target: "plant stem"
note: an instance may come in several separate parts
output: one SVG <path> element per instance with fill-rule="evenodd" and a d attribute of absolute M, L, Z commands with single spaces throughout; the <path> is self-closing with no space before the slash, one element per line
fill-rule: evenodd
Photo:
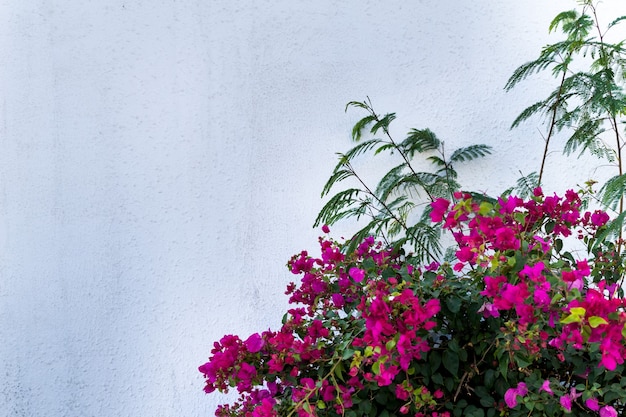
<path fill-rule="evenodd" d="M 623 174 L 622 144 L 619 132 L 618 123 L 614 110 L 613 109 L 605 107 L 605 109 L 609 115 L 611 127 L 615 133 L 617 159 L 618 171 L 620 178 Z M 604 34 L 600 28 L 598 16 L 597 15 L 595 6 L 590 3 L 589 6 L 591 9 L 593 14 L 595 26 L 598 33 L 600 47 L 599 49 L 600 57 L 604 70 L 609 74 L 613 74 L 609 67 L 609 60 L 604 40 Z M 618 256 L 621 252 L 621 250 L 623 235 L 623 228 L 621 226 L 617 243 L 617 250 Z M 618 215 L 624 212 L 624 193 L 622 192 L 619 203 L 619 211 Z M 608 90 L 608 94 L 611 100 L 614 100 L 614 96 L 611 88 L 609 86 Z"/>
<path fill-rule="evenodd" d="M 408 168 L 411 172 L 413 176 L 417 177 L 417 173 L 413 168 L 408 157 L 397 144 L 393 139 L 388 130 L 386 126 L 383 126 L 383 130 L 390 142 L 402 157 L 404 160 Z M 367 101 L 367 106 L 370 113 L 375 119 L 378 123 L 380 120 L 379 116 L 375 113 L 370 100 L 368 96 Z M 426 193 L 431 201 L 435 200 L 434 196 L 429 192 L 429 190 L 422 186 L 422 188 Z"/>
<path fill-rule="evenodd" d="M 538 180 L 537 186 L 541 186 L 546 161 L 549 148 L 550 141 L 554 133 L 558 108 L 559 107 L 564 83 L 566 76 L 567 67 L 564 67 L 561 79 L 555 102 L 553 106 L 550 125 L 547 137 L 545 139 L 545 143 L 539 175 Z"/>
<path fill-rule="evenodd" d="M 375 199 L 377 203 L 381 205 L 389 216 L 393 219 L 403 228 L 405 232 L 412 237 L 415 242 L 418 242 L 417 237 L 413 234 L 409 232 L 409 228 L 403 220 L 394 214 L 392 210 L 380 199 L 376 195 L 365 183 L 356 172 L 353 168 L 349 162 L 347 162 L 346 167 L 354 176 L 361 184 L 369 195 Z M 431 261 L 437 261 L 437 258 L 429 251 L 427 247 L 422 246 L 421 249 L 430 257 Z"/>

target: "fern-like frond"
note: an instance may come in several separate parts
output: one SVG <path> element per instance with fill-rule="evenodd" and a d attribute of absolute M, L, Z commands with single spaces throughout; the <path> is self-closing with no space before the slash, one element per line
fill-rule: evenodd
<path fill-rule="evenodd" d="M 537 172 L 533 172 L 525 176 L 522 175 L 516 182 L 516 186 L 512 188 L 510 194 L 514 191 L 516 192 L 517 196 L 524 199 L 529 198 L 533 195 L 535 188 L 537 188 L 539 184 L 539 176 Z"/>
<path fill-rule="evenodd" d="M 438 226 L 423 222 L 419 222 L 412 226 L 411 226 L 407 232 L 407 241 L 412 244 L 415 249 L 416 258 L 421 261 L 439 259 L 442 253 L 442 248 L 440 240 L 441 230 Z"/>
<path fill-rule="evenodd" d="M 343 154 L 339 154 L 340 158 L 339 166 L 344 165 L 350 162 L 356 157 L 370 150 L 380 144 L 385 142 L 379 139 L 372 139 L 362 142 L 349 150 Z"/>
<path fill-rule="evenodd" d="M 460 148 L 455 150 L 450 157 L 450 162 L 452 163 L 470 161 L 491 154 L 492 150 L 492 147 L 487 145 L 481 144 L 477 144 L 466 147 Z"/>
<path fill-rule="evenodd" d="M 426 172 L 421 172 L 413 173 L 413 172 L 408 175 L 403 176 L 398 182 L 393 191 L 397 191 L 405 193 L 413 198 L 417 198 L 421 196 L 423 191 L 429 196 L 429 199 L 433 197 L 433 191 L 437 195 L 437 187 L 434 185 L 440 180 L 440 176 L 434 173 Z"/>
<path fill-rule="evenodd" d="M 609 29 L 616 25 L 620 23 L 621 21 L 626 20 L 626 16 L 620 16 L 612 21 L 612 22 L 608 24 L 607 29 Z"/>
<path fill-rule="evenodd" d="M 557 29 L 559 25 L 569 23 L 577 19 L 579 13 L 575 10 L 569 10 L 560 13 L 552 20 L 549 26 L 549 32 L 552 32 Z"/>
<path fill-rule="evenodd" d="M 362 138 L 363 130 L 367 128 L 370 124 L 376 121 L 376 115 L 368 115 L 359 120 L 354 126 L 352 130 L 352 137 L 353 141 L 358 142 Z"/>
<path fill-rule="evenodd" d="M 600 159 L 604 159 L 610 163 L 613 163 L 617 161 L 617 155 L 615 150 L 609 147 L 598 137 L 591 141 L 588 148 L 590 153 Z"/>
<path fill-rule="evenodd" d="M 430 129 L 411 129 L 404 140 L 398 145 L 409 157 L 413 157 L 417 153 L 421 153 L 438 149 L 441 142 Z"/>
<path fill-rule="evenodd" d="M 388 171 L 382 178 L 377 185 L 375 193 L 382 202 L 387 201 L 388 197 L 395 191 L 402 182 L 403 176 L 404 178 L 403 172 L 407 166 L 405 162 Z"/>
<path fill-rule="evenodd" d="M 339 192 L 332 197 L 322 208 L 316 219 L 313 227 L 317 227 L 323 224 L 331 225 L 343 218 L 349 217 L 350 214 L 349 209 L 351 205 L 358 202 L 357 198 L 362 191 L 362 190 L 351 188 Z"/>
<path fill-rule="evenodd" d="M 548 108 L 546 101 L 540 101 L 523 110 L 517 117 L 513 122 L 510 128 L 512 129 L 519 126 L 523 122 L 532 116 L 538 113 L 540 114 L 546 111 Z"/>
<path fill-rule="evenodd" d="M 426 159 L 431 162 L 431 163 L 437 167 L 441 167 L 445 168 L 448 165 L 444 159 L 436 155 L 434 155 L 427 158 Z"/>
<path fill-rule="evenodd" d="M 382 127 L 383 131 L 387 131 L 389 126 L 392 121 L 396 118 L 395 113 L 390 113 L 385 115 L 382 118 L 378 119 L 376 123 L 371 127 L 370 131 L 372 134 L 376 134 Z"/>
<path fill-rule="evenodd" d="M 408 200 L 406 196 L 401 196 L 389 203 L 388 208 L 397 214 L 390 221 L 387 230 L 389 237 L 393 237 L 404 234 L 408 231 L 406 225 L 408 216 L 415 206 L 412 202 Z"/>
<path fill-rule="evenodd" d="M 606 182 L 600 190 L 600 198 L 603 204 L 615 210 L 626 193 L 626 174 L 622 174 L 613 177 Z"/>
<path fill-rule="evenodd" d="M 586 120 L 584 123 L 576 128 L 573 133 L 567 141 L 564 147 L 564 152 L 566 155 L 570 155 L 581 147 L 580 155 L 582 155 L 586 149 L 590 147 L 592 142 L 605 130 L 601 128 L 603 120 L 601 119 Z"/>
<path fill-rule="evenodd" d="M 451 164 L 447 164 L 447 165 L 439 169 L 436 173 L 442 178 L 448 181 L 450 180 L 454 180 L 458 178 L 458 174 Z"/>
<path fill-rule="evenodd" d="M 518 67 L 507 81 L 504 88 L 506 91 L 510 91 L 513 87 L 531 75 L 542 71 L 555 62 L 553 54 L 549 53 L 542 53 L 536 60 L 527 62 Z"/>
<path fill-rule="evenodd" d="M 593 28 L 594 24 L 594 20 L 587 14 L 579 14 L 575 9 L 570 11 L 566 11 L 561 13 L 554 18 L 549 27 L 549 31 L 551 32 L 557 29 L 560 24 L 562 30 L 567 36 L 570 41 L 578 41 L 584 44 L 584 40 L 589 34 Z"/>
<path fill-rule="evenodd" d="M 374 153 L 374 155 L 376 155 L 384 151 L 391 149 L 393 151 L 395 148 L 396 150 L 396 145 L 392 143 L 386 143 L 378 147 Z"/>
<path fill-rule="evenodd" d="M 417 172 L 415 173 L 411 173 L 411 175 L 404 178 L 402 183 L 409 185 L 417 185 L 421 187 L 429 187 L 437 182 L 441 178 L 437 174 L 430 172 Z"/>
<path fill-rule="evenodd" d="M 345 110 L 347 113 L 347 110 L 351 107 L 359 108 L 364 109 L 371 113 L 371 111 L 370 107 L 367 103 L 363 102 L 355 101 L 351 101 L 346 104 Z"/>
<path fill-rule="evenodd" d="M 335 169 L 335 170 L 325 185 L 322 191 L 321 196 L 323 197 L 328 194 L 334 185 L 339 182 L 354 175 L 353 171 L 346 169 L 338 169 L 341 165 Z"/>

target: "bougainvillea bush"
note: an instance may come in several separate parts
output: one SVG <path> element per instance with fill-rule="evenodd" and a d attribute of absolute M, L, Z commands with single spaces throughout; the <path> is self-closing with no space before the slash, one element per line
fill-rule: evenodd
<path fill-rule="evenodd" d="M 403 140 L 396 140 L 388 129 L 396 114 L 377 115 L 370 101 L 348 103 L 367 113 L 353 128 L 352 137 L 359 144 L 339 157 L 339 162 L 323 190 L 324 196 L 345 179 L 354 185 L 330 197 L 315 222 L 324 231 L 318 256 L 303 251 L 288 262 L 289 270 L 301 279 L 286 288 L 291 308 L 285 313 L 281 327 L 242 337 L 229 334 L 214 344 L 209 361 L 199 368 L 206 378 L 205 392 L 235 392 L 239 398 L 216 409 L 217 417 L 388 417 L 392 416 L 431 417 L 560 416 L 564 415 L 612 417 L 626 414 L 626 376 L 622 376 L 626 354 L 626 301 L 623 290 L 626 177 L 622 155 L 626 95 L 623 90 L 626 71 L 625 43 L 608 44 L 603 36 L 626 17 L 617 18 L 601 31 L 593 1 L 582 0 L 581 9 L 558 14 L 549 29 L 561 28 L 567 39 L 544 48 L 539 58 L 518 68 L 505 87 L 510 88 L 532 74 L 550 68 L 560 84 L 549 97 L 522 111 L 514 126 L 540 113 L 548 125 L 540 172 L 522 177 L 516 187 L 495 198 L 462 189 L 455 166 L 492 154 L 487 145 L 472 145 L 447 152 L 443 142 L 429 129 L 412 129 Z M 541 185 L 550 142 L 556 132 L 570 134 L 564 152 L 590 152 L 618 170 L 596 193 L 591 180 L 577 192 L 569 190 L 561 196 L 543 191 Z M 375 188 L 367 185 L 351 163 L 356 157 L 386 153 L 398 157 L 398 164 L 384 174 Z M 366 224 L 348 240 L 333 240 L 327 225 L 353 216 Z M 575 57 L 587 63 L 589 71 L 572 71 Z M 594 202 L 611 212 L 590 209 Z M 431 172 L 415 169 L 419 166 L 430 166 Z"/>
<path fill-rule="evenodd" d="M 282 327 L 241 338 L 229 334 L 215 343 L 210 360 L 199 368 L 206 377 L 205 392 L 236 390 L 241 397 L 233 404 L 218 407 L 217 416 L 457 416 L 534 415 L 559 416 L 564 414 L 614 416 L 625 411 L 626 377 L 622 377 L 626 355 L 624 299 L 618 289 L 622 269 L 611 245 L 595 245 L 595 236 L 604 228 L 609 216 L 602 211 L 582 212 L 580 195 L 570 190 L 565 196 L 544 196 L 539 187 L 528 201 L 513 196 L 498 199 L 496 203 L 479 202 L 459 192 L 452 201 L 436 199 L 430 217 L 453 235 L 458 245 L 454 263 L 420 265 L 400 252 L 391 252 L 373 238 L 365 238 L 353 252 L 343 253 L 344 243 L 320 237 L 320 255 L 315 257 L 303 252 L 290 259 L 289 268 L 302 279 L 286 289 L 293 307 L 285 316 Z"/>

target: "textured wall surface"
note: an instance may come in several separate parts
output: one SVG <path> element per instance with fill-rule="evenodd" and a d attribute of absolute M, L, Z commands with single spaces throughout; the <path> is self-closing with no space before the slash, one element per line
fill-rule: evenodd
<path fill-rule="evenodd" d="M 212 342 L 225 333 L 248 333 L 278 326 L 286 303 L 282 288 L 291 278 L 284 266 L 290 256 L 304 248 L 315 250 L 317 232 L 310 227 L 322 203 L 318 195 L 335 162 L 335 152 L 349 148 L 349 132 L 360 113 L 343 111 L 346 102 L 370 97 L 379 112 L 398 112 L 393 132 L 403 134 L 410 128 L 429 127 L 452 147 L 482 142 L 493 145 L 496 154 L 462 170 L 465 185 L 495 194 L 513 184 L 519 172 L 537 171 L 543 142 L 534 122 L 512 132 L 507 128 L 518 112 L 552 86 L 541 76 L 506 95 L 502 88 L 514 67 L 534 57 L 549 40 L 547 25 L 557 12 L 575 6 L 572 0 L 477 1 L 364 1 L 100 0 L 4 0 L 0 8 L 0 417 L 211 416 L 220 397 L 204 396 L 197 366 L 207 360 Z M 600 174 L 586 163 L 563 162 L 555 152 L 546 188 L 560 190 Z M 338 234 L 352 229 L 346 224 L 334 228 Z M 605 6 L 618 11 L 618 0 Z"/>

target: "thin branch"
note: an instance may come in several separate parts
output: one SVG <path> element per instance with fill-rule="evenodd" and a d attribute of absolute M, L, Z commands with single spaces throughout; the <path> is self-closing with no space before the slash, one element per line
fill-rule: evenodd
<path fill-rule="evenodd" d="M 414 234 L 410 232 L 408 227 L 404 221 L 393 213 L 393 211 L 369 188 L 356 172 L 353 168 L 349 162 L 346 162 L 346 168 L 350 170 L 354 176 L 361 184 L 364 188 L 367 193 L 375 199 L 377 203 L 381 205 L 385 210 L 388 215 L 393 219 L 404 229 L 405 233 L 413 238 L 415 242 L 419 242 Z M 422 246 L 421 249 L 429 256 L 431 261 L 437 261 L 437 258 L 431 253 L 427 247 Z"/>
<path fill-rule="evenodd" d="M 402 150 L 394 140 L 390 134 L 387 127 L 383 125 L 383 131 L 389 140 L 390 142 L 402 157 L 406 163 L 413 176 L 417 177 L 417 172 L 413 168 L 408 157 Z M 371 100 L 367 96 L 367 105 L 370 112 L 377 122 L 381 121 L 379 117 L 375 112 L 371 104 Z M 434 196 L 432 195 L 426 187 L 422 187 L 428 196 L 431 201 L 435 200 Z"/>

